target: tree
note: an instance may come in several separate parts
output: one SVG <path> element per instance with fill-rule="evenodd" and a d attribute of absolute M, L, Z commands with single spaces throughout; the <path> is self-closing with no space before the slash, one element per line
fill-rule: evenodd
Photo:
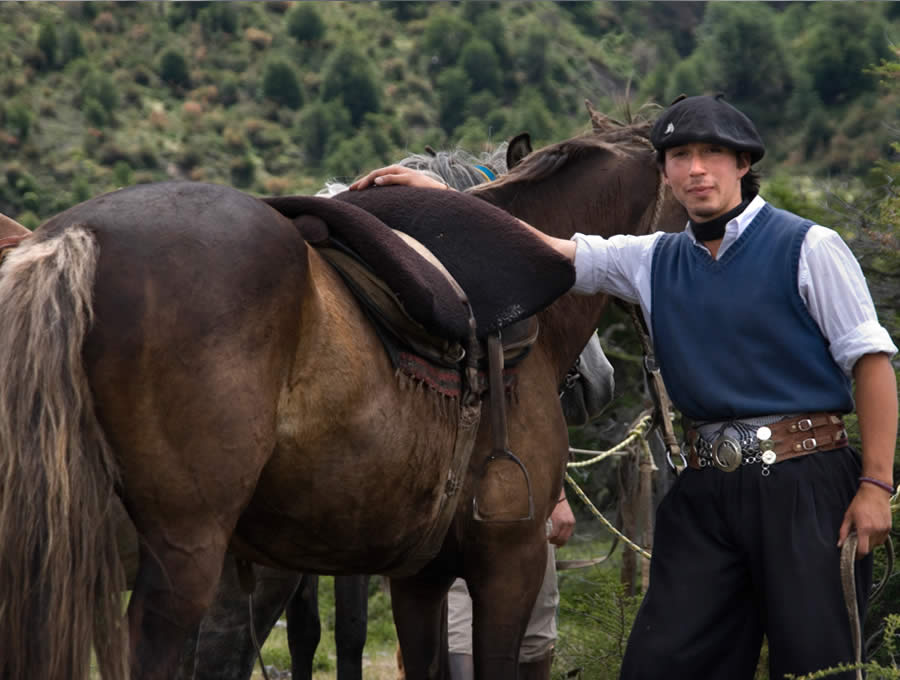
<path fill-rule="evenodd" d="M 294 68 L 284 60 L 275 60 L 266 65 L 264 74 L 262 90 L 264 96 L 295 111 L 303 105 L 304 98 Z"/>
<path fill-rule="evenodd" d="M 42 52 L 45 58 L 47 66 L 51 69 L 57 65 L 58 41 L 56 31 L 52 23 L 46 22 L 41 25 L 38 37 L 37 44 L 38 49 Z"/>
<path fill-rule="evenodd" d="M 208 33 L 218 33 L 235 34 L 238 28 L 238 16 L 233 4 L 229 2 L 212 2 L 197 14 L 201 24 Z"/>
<path fill-rule="evenodd" d="M 549 38 L 545 29 L 537 23 L 530 26 L 526 34 L 523 46 L 519 49 L 519 57 L 527 81 L 532 84 L 541 83 L 546 77 L 549 70 L 547 51 L 549 43 Z"/>
<path fill-rule="evenodd" d="M 728 100 L 744 111 L 759 127 L 764 128 L 781 122 L 782 113 L 781 108 L 771 103 L 787 101 L 792 91 L 793 81 L 785 45 L 778 31 L 773 9 L 764 3 L 712 3 L 707 8 L 703 22 L 698 33 L 701 37 L 696 55 L 708 72 L 707 93 L 724 92 Z"/>
<path fill-rule="evenodd" d="M 325 24 L 318 11 L 312 3 L 299 3 L 293 5 L 286 18 L 288 34 L 299 42 L 314 42 L 322 39 L 326 29 Z"/>
<path fill-rule="evenodd" d="M 463 46 L 467 43 L 472 34 L 472 28 L 470 24 L 455 14 L 441 13 L 432 13 L 427 22 L 423 39 L 423 46 L 433 63 L 439 68 L 448 67 L 457 63 Z"/>
<path fill-rule="evenodd" d="M 370 62 L 354 46 L 346 45 L 338 49 L 325 65 L 322 87 L 322 99 L 327 102 L 340 98 L 350 113 L 354 126 L 358 126 L 366 113 L 380 111 L 380 92 Z"/>
<path fill-rule="evenodd" d="M 437 87 L 439 103 L 439 120 L 443 129 L 449 134 L 464 121 L 465 104 L 471 90 L 471 83 L 465 71 L 459 67 L 452 67 L 442 71 L 437 79 Z"/>
<path fill-rule="evenodd" d="M 814 6 L 809 9 L 809 20 L 810 32 L 801 61 L 805 68 L 812 76 L 815 89 L 826 106 L 841 102 L 846 102 L 863 92 L 874 88 L 876 82 L 863 71 L 881 58 L 888 56 L 883 30 L 880 24 L 880 7 L 870 7 L 868 3 L 847 5 L 843 3 L 820 3 L 824 6 Z"/>
<path fill-rule="evenodd" d="M 159 77 L 165 82 L 173 86 L 186 88 L 190 86 L 190 78 L 185 57 L 179 52 L 173 49 L 168 49 L 161 55 L 159 63 Z"/>
<path fill-rule="evenodd" d="M 304 108 L 297 125 L 297 133 L 299 143 L 309 160 L 314 164 L 318 164 L 323 161 L 329 148 L 337 145 L 337 140 L 352 133 L 353 129 L 350 114 L 340 99 L 329 102 L 317 101 Z"/>
<path fill-rule="evenodd" d="M 71 61 L 80 57 L 84 56 L 85 52 L 80 32 L 75 26 L 68 26 L 63 33 L 60 50 L 61 55 L 60 58 L 61 65 L 67 64 Z"/>
<path fill-rule="evenodd" d="M 465 45 L 462 51 L 460 60 L 462 66 L 471 82 L 473 92 L 488 90 L 494 92 L 498 89 L 501 79 L 498 56 L 490 43 L 480 38 L 474 38 Z"/>

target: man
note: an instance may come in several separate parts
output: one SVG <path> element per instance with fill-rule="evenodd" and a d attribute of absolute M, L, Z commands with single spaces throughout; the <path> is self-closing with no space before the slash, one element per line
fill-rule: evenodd
<path fill-rule="evenodd" d="M 661 678 L 752 679 L 764 634 L 769 641 L 770 677 L 780 679 L 854 661 L 851 633 L 841 587 L 838 550 L 852 530 L 858 535 L 857 588 L 862 616 L 871 576 L 871 549 L 884 541 L 890 529 L 893 455 L 897 432 L 897 385 L 890 361 L 897 348 L 879 323 L 862 272 L 849 249 L 835 232 L 773 207 L 758 195 L 758 180 L 751 167 L 766 151 L 752 121 L 720 97 L 699 96 L 677 100 L 657 119 L 651 134 L 665 182 L 691 218 L 684 233 L 604 238 L 577 234 L 569 241 L 544 238 L 576 263 L 575 293 L 604 292 L 640 304 L 654 338 L 662 374 L 673 401 L 686 418 L 691 464 L 659 505 L 649 586 L 631 634 L 621 672 L 624 680 Z M 854 396 L 862 443 L 861 456 L 847 445 L 839 415 L 854 409 Z M 372 173 L 356 184 L 424 184 L 389 167 Z"/>

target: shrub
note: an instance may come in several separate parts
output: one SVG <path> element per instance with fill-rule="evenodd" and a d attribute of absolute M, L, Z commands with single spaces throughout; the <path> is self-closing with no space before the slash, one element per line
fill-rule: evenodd
<path fill-rule="evenodd" d="M 265 69 L 262 88 L 264 96 L 280 104 L 293 109 L 299 109 L 303 104 L 303 95 L 294 68 L 284 60 L 278 60 L 269 63 Z"/>
<path fill-rule="evenodd" d="M 111 77 L 103 72 L 94 70 L 90 72 L 82 81 L 81 96 L 85 102 L 92 100 L 98 103 L 109 116 L 114 113 L 119 104 L 119 97 L 117 89 Z"/>
<path fill-rule="evenodd" d="M 322 87 L 322 100 L 327 101 L 342 99 L 345 106 L 350 113 L 353 124 L 358 125 L 366 113 L 380 111 L 380 93 L 369 59 L 366 58 L 352 46 L 343 46 L 334 53 L 325 66 Z"/>
<path fill-rule="evenodd" d="M 109 117 L 106 110 L 97 100 L 92 97 L 87 97 L 83 99 L 82 110 L 86 120 L 95 127 L 100 128 L 104 127 L 109 121 Z"/>
<path fill-rule="evenodd" d="M 33 115 L 30 108 L 19 101 L 15 101 L 6 106 L 4 116 L 6 129 L 17 137 L 21 141 L 27 139 L 33 123 Z"/>
<path fill-rule="evenodd" d="M 330 175 L 341 180 L 352 180 L 364 171 L 371 169 L 379 164 L 379 159 L 368 136 L 362 134 L 340 141 L 335 150 L 326 158 L 325 169 Z"/>
<path fill-rule="evenodd" d="M 253 159 L 248 156 L 243 156 L 230 161 L 229 169 L 231 180 L 236 186 L 244 188 L 248 187 L 254 183 L 256 168 Z"/>
<path fill-rule="evenodd" d="M 437 78 L 437 90 L 439 94 L 439 120 L 442 127 L 450 134 L 464 119 L 465 104 L 471 89 L 471 83 L 463 68 L 453 67 L 444 70 Z"/>
<path fill-rule="evenodd" d="M 472 25 L 455 14 L 441 13 L 432 13 L 427 23 L 423 39 L 423 45 L 428 54 L 434 61 L 438 67 L 445 67 L 455 65 L 459 58 L 462 47 L 468 42 L 472 34 Z"/>
<path fill-rule="evenodd" d="M 316 164 L 320 163 L 324 158 L 333 138 L 347 135 L 353 130 L 350 113 L 344 106 L 342 101 L 324 102 L 319 101 L 305 108 L 298 122 L 296 130 L 300 145 L 309 160 Z"/>
<path fill-rule="evenodd" d="M 173 86 L 182 87 L 190 87 L 190 78 L 187 63 L 185 57 L 179 52 L 172 49 L 168 49 L 161 55 L 159 63 L 159 77 L 165 82 Z"/>
<path fill-rule="evenodd" d="M 46 22 L 41 25 L 37 41 L 37 46 L 44 56 L 48 67 L 52 68 L 57 65 L 58 40 L 55 28 L 52 23 Z"/>
<path fill-rule="evenodd" d="M 222 33 L 233 34 L 237 31 L 238 23 L 237 13 L 232 3 L 228 2 L 213 2 L 208 6 L 201 10 L 198 15 L 201 24 L 205 30 L 211 33 Z"/>
<path fill-rule="evenodd" d="M 312 42 L 321 40 L 325 33 L 325 25 L 314 5 L 310 3 L 298 3 L 293 6 L 286 18 L 288 34 L 299 42 Z"/>
<path fill-rule="evenodd" d="M 496 91 L 501 81 L 501 76 L 498 57 L 492 45 L 483 39 L 475 38 L 468 42 L 462 51 L 460 60 L 463 68 L 472 83 L 472 91 L 476 92 L 483 90 Z"/>

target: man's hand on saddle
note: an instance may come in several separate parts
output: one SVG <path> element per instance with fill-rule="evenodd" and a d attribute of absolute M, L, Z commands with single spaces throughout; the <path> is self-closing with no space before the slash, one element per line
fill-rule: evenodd
<path fill-rule="evenodd" d="M 393 185 L 418 187 L 423 188 L 450 189 L 449 185 L 417 170 L 397 165 L 392 165 L 374 170 L 351 184 L 348 188 L 352 190 L 360 190 L 375 186 L 386 186 Z M 549 236 L 520 219 L 519 221 L 525 229 L 529 231 L 555 249 L 562 255 L 574 262 L 576 246 L 575 242 L 568 239 L 560 239 Z"/>
<path fill-rule="evenodd" d="M 839 533 L 838 547 L 842 547 L 850 532 L 855 529 L 858 538 L 857 559 L 861 559 L 873 549 L 886 541 L 891 528 L 890 494 L 885 490 L 872 484 L 862 483 L 845 514 Z"/>
<path fill-rule="evenodd" d="M 573 533 L 575 525 L 575 517 L 567 501 L 564 496 L 556 505 L 550 516 L 550 521 L 551 525 L 548 540 L 551 544 L 561 547 L 566 544 Z"/>
<path fill-rule="evenodd" d="M 374 170 L 356 181 L 349 186 L 349 190 L 360 190 L 372 186 L 386 186 L 390 185 L 411 186 L 425 188 L 448 189 L 448 185 L 418 171 L 411 168 L 396 165 L 392 165 Z"/>

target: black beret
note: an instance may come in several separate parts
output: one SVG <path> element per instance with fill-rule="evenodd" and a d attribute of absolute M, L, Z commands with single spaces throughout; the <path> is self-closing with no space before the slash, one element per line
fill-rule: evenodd
<path fill-rule="evenodd" d="M 726 102 L 721 94 L 714 96 L 696 96 L 676 99 L 659 117 L 652 128 L 650 141 L 659 152 L 671 147 L 696 142 L 717 143 L 736 150 L 749 152 L 752 164 L 758 162 L 765 153 L 764 145 L 752 121 L 743 113 Z"/>

